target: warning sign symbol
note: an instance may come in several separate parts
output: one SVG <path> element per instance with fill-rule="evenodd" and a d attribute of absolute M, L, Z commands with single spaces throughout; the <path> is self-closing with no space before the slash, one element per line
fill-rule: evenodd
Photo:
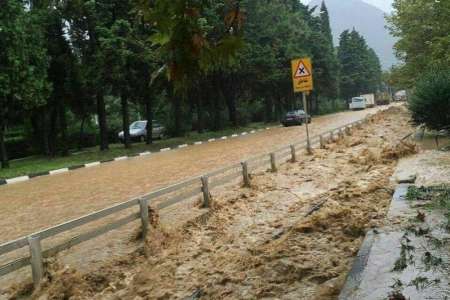
<path fill-rule="evenodd" d="M 304 64 L 303 61 L 300 61 L 295 74 L 295 78 L 308 77 L 312 74 L 310 72 Z"/>
<path fill-rule="evenodd" d="M 292 76 L 294 92 L 305 92 L 313 90 L 313 79 L 311 59 L 304 57 L 306 58 L 295 59 L 291 61 Z"/>

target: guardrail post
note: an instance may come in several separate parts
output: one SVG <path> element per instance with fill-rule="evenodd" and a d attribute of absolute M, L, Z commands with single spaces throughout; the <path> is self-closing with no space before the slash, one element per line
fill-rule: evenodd
<path fill-rule="evenodd" d="M 209 208 L 210 206 L 210 199 L 209 186 L 208 177 L 206 176 L 202 176 L 201 179 L 202 184 L 203 200 L 203 208 Z"/>
<path fill-rule="evenodd" d="M 148 203 L 147 199 L 139 199 L 140 212 L 140 216 L 142 225 L 142 238 L 145 242 L 148 233 L 149 225 L 149 218 L 148 207 Z"/>
<path fill-rule="evenodd" d="M 346 126 L 345 128 L 345 132 L 349 137 L 351 134 L 350 127 L 348 126 Z"/>
<path fill-rule="evenodd" d="M 272 172 L 277 172 L 276 160 L 275 153 L 270 153 L 270 157 L 271 169 Z"/>
<path fill-rule="evenodd" d="M 325 144 L 324 137 L 321 135 L 319 136 L 320 148 L 323 149 L 325 148 Z"/>
<path fill-rule="evenodd" d="M 312 154 L 312 149 L 311 145 L 307 140 L 306 147 L 306 151 L 308 155 Z"/>
<path fill-rule="evenodd" d="M 248 163 L 246 162 L 241 162 L 242 168 L 243 180 L 245 188 L 246 187 L 250 187 L 250 179 L 248 171 Z"/>
<path fill-rule="evenodd" d="M 44 272 L 43 261 L 42 250 L 39 236 L 29 236 L 28 238 L 28 242 L 30 251 L 31 261 L 32 275 L 34 286 L 37 287 L 40 283 L 43 278 Z"/>
<path fill-rule="evenodd" d="M 334 141 L 334 131 L 331 131 L 330 134 L 330 138 L 329 139 L 330 143 L 333 143 Z"/>
<path fill-rule="evenodd" d="M 291 162 L 296 162 L 297 158 L 296 160 L 296 150 L 294 145 L 290 145 L 291 153 Z"/>

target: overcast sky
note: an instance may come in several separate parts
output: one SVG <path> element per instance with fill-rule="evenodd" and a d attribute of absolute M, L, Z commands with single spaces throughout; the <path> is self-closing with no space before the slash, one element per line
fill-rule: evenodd
<path fill-rule="evenodd" d="M 392 11 L 392 7 L 391 7 L 393 0 L 362 0 L 365 2 L 375 6 L 379 8 L 388 13 Z M 302 0 L 300 1 L 306 4 L 310 2 L 310 0 Z M 341 0 L 344 1 L 346 0 Z"/>

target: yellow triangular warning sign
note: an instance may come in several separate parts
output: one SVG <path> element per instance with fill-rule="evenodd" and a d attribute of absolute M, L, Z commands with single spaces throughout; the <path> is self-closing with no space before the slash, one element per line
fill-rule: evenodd
<path fill-rule="evenodd" d="M 303 62 L 304 61 L 300 61 L 294 76 L 296 78 L 307 77 L 311 76 L 311 74 L 309 70 L 306 67 Z"/>
<path fill-rule="evenodd" d="M 300 58 L 291 60 L 291 71 L 293 84 L 294 92 L 304 92 L 313 90 L 313 76 L 312 72 L 313 70 L 311 60 L 308 58 Z"/>

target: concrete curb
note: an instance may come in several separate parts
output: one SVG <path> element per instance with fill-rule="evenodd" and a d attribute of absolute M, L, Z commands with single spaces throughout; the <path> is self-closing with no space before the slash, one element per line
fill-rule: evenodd
<path fill-rule="evenodd" d="M 346 282 L 339 296 L 338 300 L 346 300 L 350 298 L 350 297 L 359 286 L 361 282 L 363 272 L 368 262 L 370 254 L 371 249 L 375 238 L 375 234 L 373 230 L 368 232 L 354 261 L 351 269 L 348 275 L 347 274 Z"/>
<path fill-rule="evenodd" d="M 366 235 L 361 246 L 356 258 L 354 260 L 350 271 L 347 276 L 343 289 L 342 289 L 338 298 L 340 300 L 346 300 L 355 298 L 355 294 L 360 286 L 363 278 L 363 274 L 368 262 L 371 252 L 372 247 L 377 239 L 377 235 L 384 232 L 383 228 L 376 230 L 370 230 Z M 410 185 L 404 184 L 400 184 L 396 186 L 396 187 L 393 195 L 388 214 L 386 217 L 388 220 L 393 207 L 398 207 L 397 202 L 405 202 L 401 200 L 406 196 L 406 194 Z"/>
<path fill-rule="evenodd" d="M 106 163 L 116 161 L 123 161 L 131 158 L 151 155 L 153 153 L 149 151 L 144 151 L 146 152 L 132 154 L 125 156 L 118 157 L 105 160 L 76 165 L 66 167 L 54 170 L 47 171 L 35 173 L 30 174 L 13 178 L 0 178 L 0 186 L 3 185 L 11 184 L 28 181 L 33 178 L 51 175 L 56 175 L 83 168 L 89 168 L 97 166 Z M 205 143 L 218 141 L 223 140 L 227 140 L 230 138 L 235 138 L 241 136 L 245 136 L 249 134 L 253 134 L 264 130 L 262 128 L 257 130 L 253 130 L 249 132 L 235 133 L 229 136 L 223 136 L 219 138 L 213 138 L 203 141 L 198 141 L 191 144 L 183 144 L 169 148 L 162 148 L 157 152 L 167 152 L 171 150 L 181 149 L 186 148 L 190 146 L 201 145 Z M 266 130 L 279 127 L 278 125 L 274 127 L 267 127 Z"/>

